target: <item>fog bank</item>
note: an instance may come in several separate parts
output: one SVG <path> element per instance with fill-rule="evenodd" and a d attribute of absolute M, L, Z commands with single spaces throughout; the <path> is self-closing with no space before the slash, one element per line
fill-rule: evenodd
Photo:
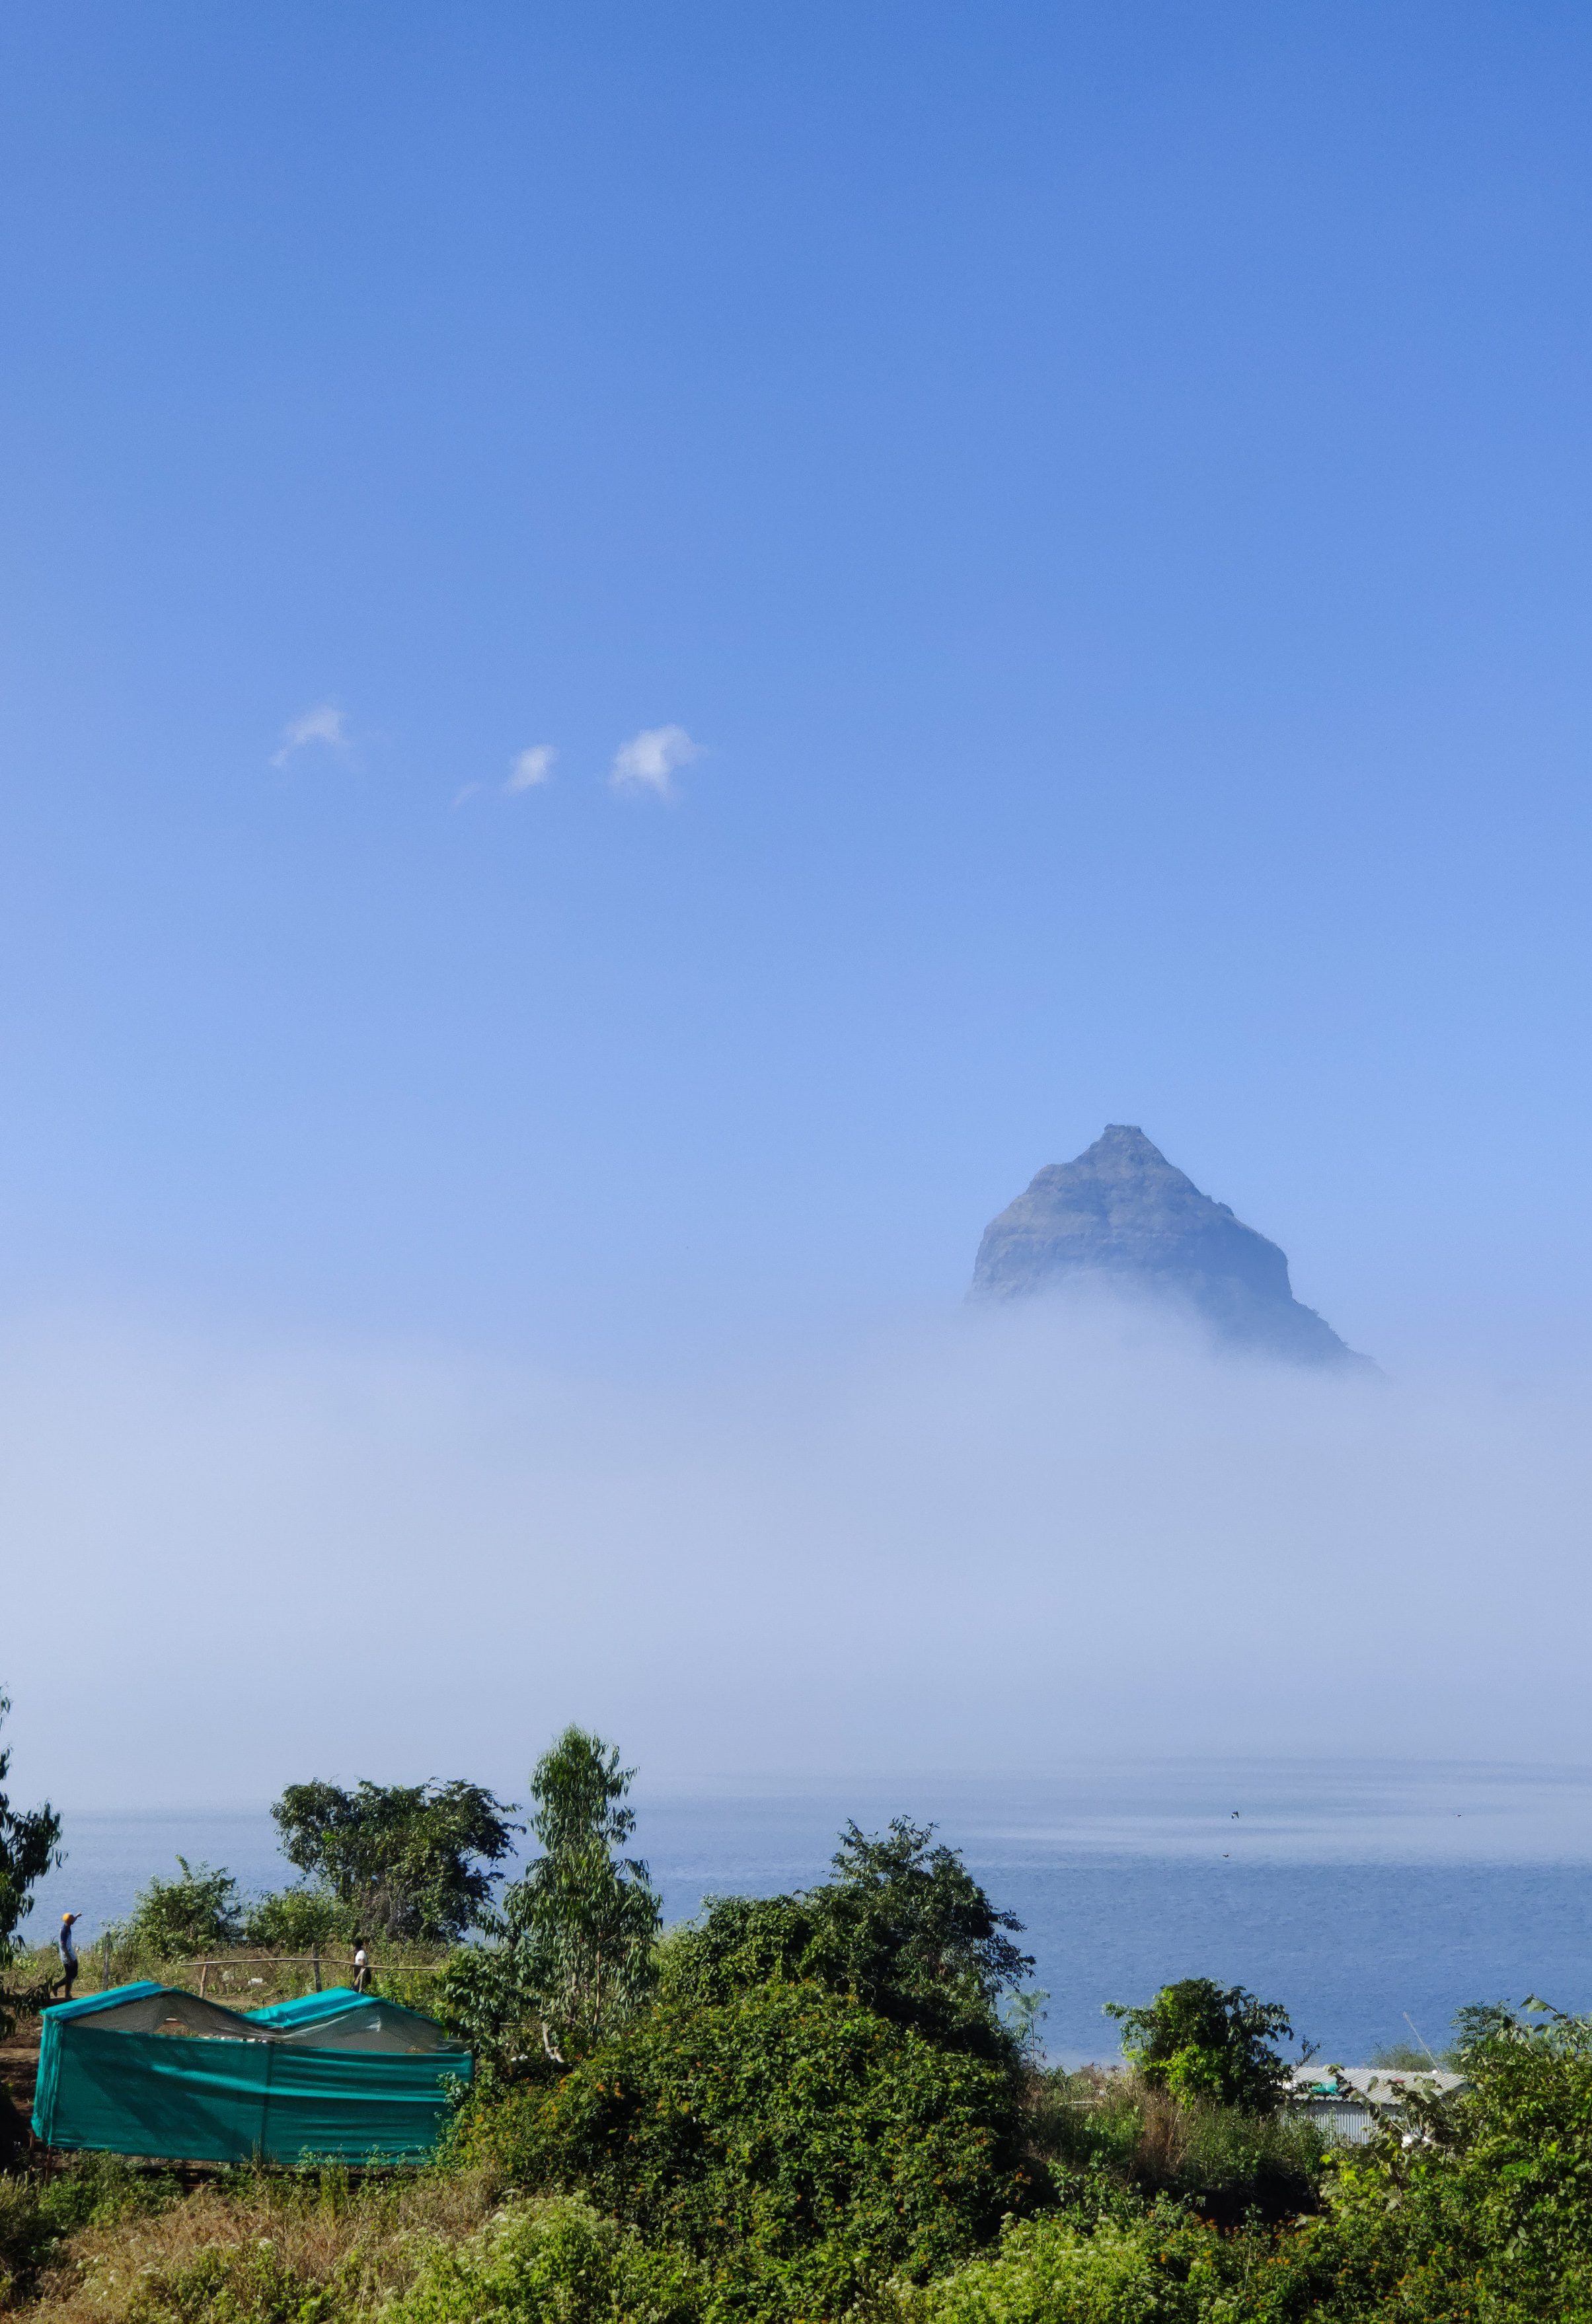
<path fill-rule="evenodd" d="M 80 1318 L 14 1318 L 0 1341 L 0 1518 L 8 1547 L 0 1675 L 13 1692 L 16 1785 L 79 1804 L 259 1801 L 299 1775 L 470 1774 L 517 1791 L 542 1738 L 570 1716 L 602 1726 L 659 1781 L 702 1771 L 1032 1773 L 1096 1754 L 1396 1754 L 1519 1760 L 1592 1758 L 1584 1683 L 1589 1444 L 1584 1381 L 1509 1389 L 1472 1379 L 1353 1379 L 1211 1360 L 1194 1341 L 1130 1309 L 955 1315 L 833 1351 L 637 1379 L 558 1374 L 443 1351 L 243 1344 Z"/>

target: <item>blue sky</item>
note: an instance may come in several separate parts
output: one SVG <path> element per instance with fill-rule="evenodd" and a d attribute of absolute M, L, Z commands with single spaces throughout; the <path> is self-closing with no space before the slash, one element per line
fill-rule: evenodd
<path fill-rule="evenodd" d="M 0 670 L 2 674 L 0 1489 L 21 1635 L 75 1591 L 74 1656 L 12 1669 L 23 1766 L 69 1798 L 260 1796 L 306 1773 L 515 1772 L 563 1716 L 606 1720 L 654 1766 L 963 1764 L 1096 1747 L 1592 1751 L 1569 1651 L 1584 1593 L 1584 1362 L 1592 1319 L 1587 988 L 1592 17 L 1561 5 L 15 5 L 0 29 Z M 1126 1120 L 1290 1251 L 1297 1289 L 1398 1384 L 1380 1406 L 1014 1338 L 997 1352 L 953 1321 L 982 1225 L 1044 1164 L 1072 1153 Z M 1274 1650 L 1282 1633 L 1361 1688 L 1307 1720 Z M 365 1601 L 307 1645 L 297 1609 L 330 1577 L 386 1584 L 376 1631 Z M 440 1674 L 438 1591 L 499 1618 Z M 1140 1688 L 1121 1688 L 1124 1591 L 1136 1606 Z"/>
<path fill-rule="evenodd" d="M 956 1297 L 983 1222 L 1041 1166 L 1127 1119 L 1290 1250 L 1302 1294 L 1384 1355 L 1508 1310 L 1579 1332 L 1587 1297 L 1586 1013 L 1589 21 L 1575 7 L 1284 5 L 284 5 L 20 6 L 4 32 L 4 398 L 5 1267 L 12 1296 L 604 1350 Z M 668 800 L 606 781 L 626 738 L 676 724 L 700 747 Z M 349 742 L 278 753 L 289 724 L 329 705 Z M 551 780 L 505 797 L 516 753 L 556 747 Z"/>

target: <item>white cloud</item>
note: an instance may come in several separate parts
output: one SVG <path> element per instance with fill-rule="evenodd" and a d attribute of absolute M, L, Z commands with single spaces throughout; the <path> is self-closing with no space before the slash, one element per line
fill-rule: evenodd
<path fill-rule="evenodd" d="M 353 748 L 344 712 L 332 703 L 322 703 L 291 722 L 284 727 L 281 745 L 270 762 L 278 769 L 284 768 L 294 752 L 311 744 L 321 744 L 346 757 Z"/>
<path fill-rule="evenodd" d="M 522 750 L 513 761 L 509 778 L 503 787 L 504 793 L 514 795 L 541 786 L 549 781 L 558 754 L 554 745 L 541 743 Z"/>
<path fill-rule="evenodd" d="M 464 785 L 456 792 L 452 803 L 453 807 L 458 808 L 471 798 L 479 794 L 483 787 L 479 781 L 472 781 Z"/>
<path fill-rule="evenodd" d="M 671 724 L 642 731 L 622 745 L 615 755 L 609 780 L 616 789 L 638 792 L 649 790 L 662 799 L 673 797 L 672 774 L 701 755 L 700 750 L 682 726 Z"/>

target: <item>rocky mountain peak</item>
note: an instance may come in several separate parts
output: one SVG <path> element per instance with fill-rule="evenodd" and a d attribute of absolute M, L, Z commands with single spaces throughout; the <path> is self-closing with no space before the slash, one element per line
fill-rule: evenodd
<path fill-rule="evenodd" d="M 979 1300 L 1018 1299 L 1092 1277 L 1174 1302 L 1197 1313 L 1223 1344 L 1311 1364 L 1363 1364 L 1319 1314 L 1292 1297 L 1287 1258 L 1281 1249 L 1237 1220 L 1230 1207 L 1207 1196 L 1162 1153 L 1138 1126 L 1112 1124 L 1076 1160 L 1047 1167 L 986 1228 L 976 1257 L 971 1296 Z"/>

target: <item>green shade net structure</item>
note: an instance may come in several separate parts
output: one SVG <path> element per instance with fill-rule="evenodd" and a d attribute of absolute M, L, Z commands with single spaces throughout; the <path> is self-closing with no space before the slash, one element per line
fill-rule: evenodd
<path fill-rule="evenodd" d="M 383 2164 L 421 2162 L 432 2153 L 450 2105 L 471 2077 L 472 2057 L 432 2021 L 383 1999 L 338 1989 L 244 2015 L 179 1989 L 141 1981 L 44 2010 L 32 2128 L 53 2147 L 93 2149 L 172 2161 L 296 2163 L 308 2159 Z"/>

